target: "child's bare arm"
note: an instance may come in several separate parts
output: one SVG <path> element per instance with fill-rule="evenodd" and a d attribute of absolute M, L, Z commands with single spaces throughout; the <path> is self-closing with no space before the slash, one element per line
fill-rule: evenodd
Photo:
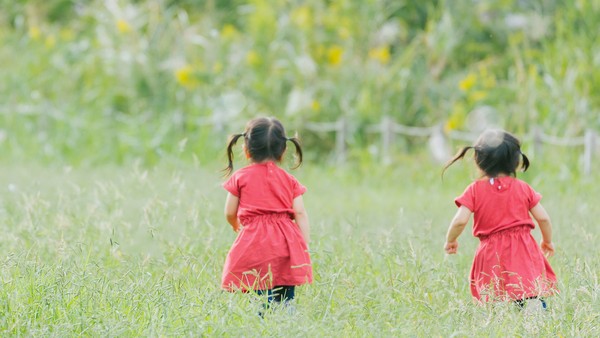
<path fill-rule="evenodd" d="M 457 240 L 460 235 L 463 231 L 469 220 L 472 212 L 465 206 L 461 206 L 457 211 L 450 224 L 447 234 L 446 238 L 445 249 L 446 253 L 450 254 L 454 254 L 457 252 L 458 244 Z"/>
<path fill-rule="evenodd" d="M 309 222 L 308 215 L 305 209 L 302 196 L 297 196 L 293 201 L 293 208 L 295 216 L 295 221 L 299 227 L 307 244 L 310 242 L 310 227 Z"/>
<path fill-rule="evenodd" d="M 542 234 L 542 241 L 540 245 L 543 252 L 548 256 L 554 255 L 554 246 L 552 242 L 552 226 L 550 218 L 544 207 L 539 203 L 534 207 L 530 211 L 532 215 L 538 224 L 539 227 Z"/>
<path fill-rule="evenodd" d="M 239 205 L 239 198 L 232 194 L 228 193 L 226 200 L 224 212 L 226 218 L 228 222 L 232 227 L 235 232 L 239 231 L 241 226 L 240 225 L 239 220 L 237 216 L 237 213 Z"/>

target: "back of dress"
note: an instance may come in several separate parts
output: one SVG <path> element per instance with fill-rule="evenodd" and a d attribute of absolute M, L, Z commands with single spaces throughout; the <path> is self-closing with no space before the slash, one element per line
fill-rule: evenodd
<path fill-rule="evenodd" d="M 222 279 L 222 287 L 231 291 L 239 289 L 246 290 L 264 290 L 283 285 L 299 285 L 312 282 L 312 269 L 307 245 L 298 226 L 294 221 L 293 200 L 307 190 L 292 176 L 272 162 L 265 162 L 250 165 L 235 172 L 229 180 L 224 183 L 224 188 L 233 195 L 239 198 L 238 216 L 243 226 L 230 250 L 225 263 Z"/>

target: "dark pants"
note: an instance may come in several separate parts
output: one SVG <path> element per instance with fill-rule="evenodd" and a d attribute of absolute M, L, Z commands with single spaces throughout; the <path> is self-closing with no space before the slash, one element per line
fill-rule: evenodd
<path fill-rule="evenodd" d="M 262 295 L 267 294 L 269 303 L 274 302 L 280 303 L 289 301 L 295 298 L 295 286 L 277 286 L 272 289 L 266 290 L 258 290 L 256 291 L 258 295 Z"/>
<path fill-rule="evenodd" d="M 522 299 L 514 301 L 520 310 L 523 309 L 527 300 L 538 299 L 541 303 L 544 310 L 548 309 L 547 308 L 547 305 L 544 299 L 542 298 L 534 297 L 530 297 L 528 298 Z"/>

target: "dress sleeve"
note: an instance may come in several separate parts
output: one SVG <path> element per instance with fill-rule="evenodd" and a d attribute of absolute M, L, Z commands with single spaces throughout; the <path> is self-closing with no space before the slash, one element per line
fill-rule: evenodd
<path fill-rule="evenodd" d="M 296 178 L 290 175 L 290 176 L 292 187 L 293 198 L 295 198 L 299 196 L 304 194 L 307 190 L 307 188 L 300 183 L 298 181 Z"/>
<path fill-rule="evenodd" d="M 467 208 L 472 212 L 474 212 L 475 200 L 474 191 L 474 184 L 470 184 L 465 190 L 462 195 L 461 195 L 455 199 L 455 203 L 457 207 L 465 206 Z"/>
<path fill-rule="evenodd" d="M 225 190 L 226 190 L 233 195 L 239 198 L 240 197 L 240 193 L 238 175 L 234 174 L 225 182 L 224 182 L 222 186 L 223 186 Z"/>
<path fill-rule="evenodd" d="M 528 205 L 529 210 L 530 210 L 538 204 L 542 198 L 542 195 L 534 190 L 531 186 L 527 185 L 528 191 L 528 197 L 529 207 Z"/>

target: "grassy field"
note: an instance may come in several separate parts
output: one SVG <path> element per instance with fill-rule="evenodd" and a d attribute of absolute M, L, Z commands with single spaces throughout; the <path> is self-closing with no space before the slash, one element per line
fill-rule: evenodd
<path fill-rule="evenodd" d="M 600 254 L 597 250 L 600 188 L 596 178 L 576 179 L 550 171 L 538 172 L 535 166 L 523 177 L 545 196 L 543 202 L 553 218 L 557 255 L 550 261 L 560 279 L 561 294 L 550 299 L 548 313 L 527 315 L 516 311 L 510 303 L 483 307 L 472 304 L 466 280 L 476 242 L 467 231 L 460 239 L 459 255 L 446 257 L 442 249 L 446 227 L 455 210 L 451 199 L 465 188 L 473 174 L 468 163 L 451 168 L 442 182 L 438 166 L 410 161 L 396 167 L 316 167 L 308 163 L 294 174 L 310 189 L 305 198 L 312 225 L 311 249 L 316 282 L 298 289 L 295 316 L 279 310 L 269 314 L 262 320 L 257 316 L 257 297 L 222 292 L 219 288 L 220 275 L 225 256 L 235 236 L 221 214 L 225 195 L 217 165 L 165 164 L 150 170 L 134 165 L 120 167 L 74 168 L 55 166 L 4 166 L 0 180 L 1 281 L 0 296 L 0 335 L 5 336 L 419 336 L 600 336 Z"/>
<path fill-rule="evenodd" d="M 442 126 L 445 131 L 477 131 L 477 114 L 489 113 L 490 122 L 523 137 L 537 127 L 556 137 L 581 137 L 588 130 L 599 130 L 600 78 L 596 24 L 600 19 L 600 0 L 387 1 L 145 0 L 88 1 L 54 0 L 0 1 L 0 163 L 0 263 L 0 337 L 9 336 L 459 336 L 600 336 L 600 252 L 597 248 L 600 194 L 599 175 L 581 177 L 579 168 L 581 149 L 544 146 L 545 163 L 536 163 L 523 177 L 545 196 L 543 202 L 554 220 L 557 254 L 551 262 L 560 280 L 561 294 L 549 300 L 550 310 L 542 315 L 523 315 L 509 303 L 483 307 L 472 304 L 466 279 L 477 241 L 465 232 L 457 256 L 446 257 L 443 250 L 445 231 L 456 208 L 452 202 L 474 176 L 470 164 L 456 164 L 442 181 L 439 168 L 422 155 L 427 140 L 395 137 L 391 167 L 377 167 L 381 139 L 367 130 L 385 116 L 409 126 Z M 313 229 L 311 248 L 316 282 L 298 290 L 296 316 L 277 311 L 259 320 L 256 296 L 224 293 L 219 287 L 222 264 L 235 236 L 222 215 L 225 194 L 219 172 L 226 135 L 240 132 L 248 119 L 260 115 L 279 115 L 290 134 L 298 130 L 306 147 L 306 164 L 294 173 L 310 189 L 305 197 Z M 331 122 L 343 117 L 349 120 L 348 164 L 340 167 L 324 164 L 336 143 L 334 135 L 307 130 L 307 122 Z M 525 153 L 542 152 L 527 142 Z"/>

